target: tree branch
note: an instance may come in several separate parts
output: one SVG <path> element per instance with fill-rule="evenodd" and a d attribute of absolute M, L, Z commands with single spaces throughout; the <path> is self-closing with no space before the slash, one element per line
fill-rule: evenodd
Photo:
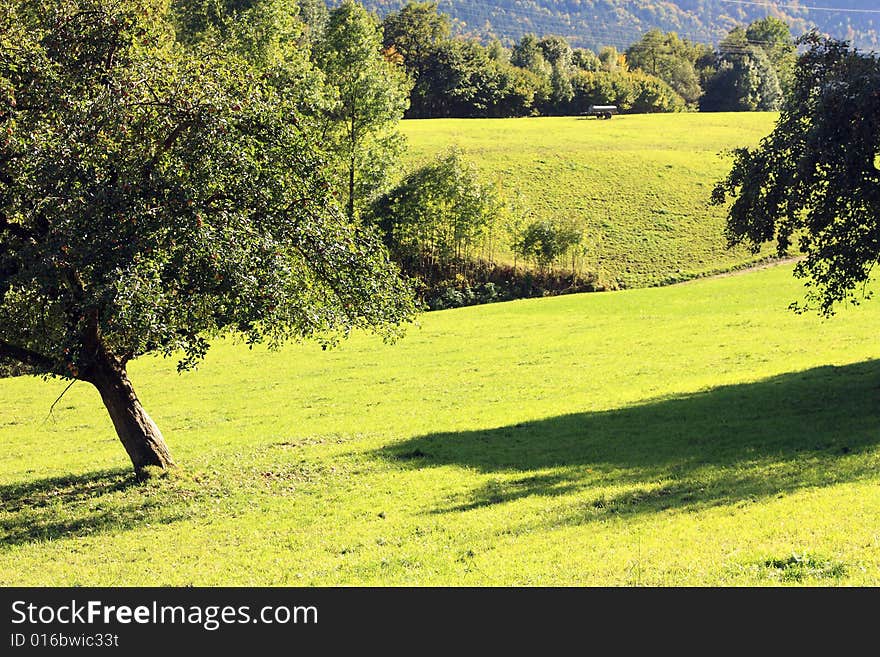
<path fill-rule="evenodd" d="M 25 241 L 36 241 L 36 236 L 23 225 L 11 222 L 8 219 L 5 215 L 0 214 L 0 234 L 6 232 Z"/>
<path fill-rule="evenodd" d="M 152 173 L 162 155 L 170 149 L 185 130 L 196 124 L 196 118 L 190 118 L 178 124 L 160 145 L 149 162 L 144 166 L 144 178 L 148 178 Z"/>
<path fill-rule="evenodd" d="M 45 422 L 52 417 L 53 412 L 55 407 L 76 382 L 77 378 L 70 381 L 70 382 L 52 404 L 44 421 Z"/>
<path fill-rule="evenodd" d="M 15 346 L 4 341 L 0 340 L 0 357 L 9 358 L 29 366 L 38 368 L 52 372 L 56 372 L 55 362 L 51 359 L 38 353 L 28 349 Z"/>

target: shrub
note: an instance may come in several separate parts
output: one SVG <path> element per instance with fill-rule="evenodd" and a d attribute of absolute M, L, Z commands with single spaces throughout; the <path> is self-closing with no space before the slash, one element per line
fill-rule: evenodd
<path fill-rule="evenodd" d="M 566 270 L 540 272 L 525 270 L 508 265 L 500 265 L 479 261 L 470 264 L 466 276 L 461 274 L 449 275 L 448 271 L 437 269 L 430 273 L 420 292 L 420 297 L 428 309 L 435 310 L 523 298 L 542 297 L 573 293 L 599 291 L 607 289 L 605 285 L 600 284 L 596 276 L 590 273 L 578 273 Z"/>
<path fill-rule="evenodd" d="M 560 223 L 539 220 L 531 223 L 525 228 L 512 245 L 514 250 L 525 259 L 534 261 L 542 271 L 550 267 L 580 242 L 582 235 L 581 231 L 572 224 Z"/>
<path fill-rule="evenodd" d="M 591 104 L 612 104 L 617 106 L 621 112 L 630 113 L 671 112 L 686 110 L 686 103 L 669 84 L 654 76 L 638 71 L 629 72 L 577 71 L 572 77 L 571 81 L 574 95 L 573 104 L 580 111 L 585 111 Z"/>
<path fill-rule="evenodd" d="M 415 267 L 417 274 L 437 264 L 458 262 L 470 259 L 501 211 L 501 205 L 492 187 L 479 181 L 475 167 L 464 160 L 457 149 L 452 149 L 429 164 L 408 175 L 394 188 L 379 198 L 373 205 L 371 213 L 374 222 L 380 229 L 389 248 L 398 261 Z"/>

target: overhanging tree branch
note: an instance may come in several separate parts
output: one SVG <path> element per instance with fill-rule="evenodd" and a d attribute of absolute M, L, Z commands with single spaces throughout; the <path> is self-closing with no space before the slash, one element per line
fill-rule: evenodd
<path fill-rule="evenodd" d="M 0 358 L 9 358 L 29 366 L 45 370 L 52 372 L 56 371 L 55 362 L 49 358 L 31 350 L 13 345 L 4 341 L 0 340 Z"/>

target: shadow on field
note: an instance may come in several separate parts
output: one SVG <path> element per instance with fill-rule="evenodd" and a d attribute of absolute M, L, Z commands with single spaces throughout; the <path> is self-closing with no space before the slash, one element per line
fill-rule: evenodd
<path fill-rule="evenodd" d="M 130 528 L 143 523 L 146 515 L 158 504 L 147 496 L 131 494 L 128 490 L 139 483 L 130 469 L 116 469 L 89 473 L 81 475 L 47 478 L 23 483 L 0 486 L 0 550 L 19 544 L 88 535 L 114 530 Z M 126 494 L 118 497 L 112 494 L 126 490 Z M 174 518 L 161 520 L 171 522 Z"/>
<path fill-rule="evenodd" d="M 495 475 L 485 484 L 433 511 L 438 514 L 460 512 L 536 496 L 552 497 L 577 493 L 576 502 L 546 522 L 576 524 L 616 513 L 648 513 L 671 509 L 694 509 L 723 504 L 740 504 L 809 487 L 856 480 L 878 475 L 880 456 L 874 449 L 880 441 L 880 360 L 839 367 L 830 366 L 778 376 L 755 383 L 729 386 L 609 411 L 561 416 L 484 431 L 431 434 L 383 449 L 382 456 L 420 467 L 454 464 Z"/>

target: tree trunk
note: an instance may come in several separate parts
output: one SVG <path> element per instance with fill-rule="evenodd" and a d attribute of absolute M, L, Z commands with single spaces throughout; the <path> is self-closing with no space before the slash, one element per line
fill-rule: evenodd
<path fill-rule="evenodd" d="M 141 405 L 128 378 L 124 365 L 111 355 L 105 353 L 100 355 L 92 370 L 91 381 L 99 392 L 112 420 L 118 436 L 129 456 L 136 472 L 140 475 L 147 466 L 154 466 L 164 469 L 175 466 L 160 430 Z"/>
<path fill-rule="evenodd" d="M 349 172 L 349 194 L 347 211 L 349 220 L 354 222 L 355 208 L 355 165 L 352 161 Z"/>

